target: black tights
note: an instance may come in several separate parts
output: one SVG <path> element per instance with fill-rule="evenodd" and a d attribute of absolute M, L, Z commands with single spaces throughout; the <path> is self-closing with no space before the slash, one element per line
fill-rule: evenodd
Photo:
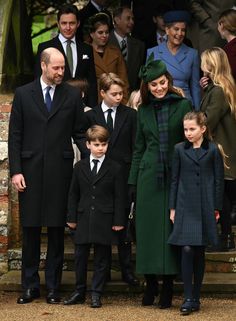
<path fill-rule="evenodd" d="M 200 296 L 200 292 L 204 274 L 205 264 L 205 246 L 182 246 L 182 258 L 181 263 L 182 273 L 182 277 L 184 284 L 184 297 L 190 299 L 194 299 L 199 300 Z M 192 277 L 194 281 L 192 285 L 192 283 Z"/>

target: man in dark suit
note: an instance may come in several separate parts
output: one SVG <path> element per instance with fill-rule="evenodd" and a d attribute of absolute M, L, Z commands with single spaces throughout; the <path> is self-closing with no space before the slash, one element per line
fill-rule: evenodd
<path fill-rule="evenodd" d="M 86 31 L 86 24 L 88 24 L 88 19 L 92 16 L 100 12 L 106 13 L 109 17 L 110 18 L 111 28 L 112 26 L 112 18 L 111 14 L 106 8 L 106 6 L 108 2 L 108 0 L 90 0 L 87 4 L 86 6 L 85 6 L 79 11 L 80 27 L 77 31 L 77 37 L 80 41 L 84 41 L 85 36 L 87 32 Z"/>
<path fill-rule="evenodd" d="M 9 161 L 12 183 L 19 193 L 20 219 L 23 231 L 22 250 L 22 285 L 24 292 L 18 299 L 17 303 L 22 304 L 29 303 L 40 296 L 40 280 L 38 271 L 40 260 L 40 236 L 42 226 L 47 227 L 48 243 L 45 270 L 45 277 L 47 292 L 46 302 L 52 304 L 60 302 L 59 289 L 62 274 L 64 247 L 64 228 L 66 221 L 66 214 L 67 196 L 72 173 L 74 156 L 71 137 L 76 143 L 81 138 L 82 128 L 83 108 L 80 93 L 74 87 L 62 82 L 64 73 L 65 63 L 62 53 L 54 48 L 48 48 L 42 52 L 41 59 L 42 76 L 31 83 L 16 89 L 9 125 Z"/>
<path fill-rule="evenodd" d="M 124 84 L 122 80 L 118 78 L 118 76 L 112 73 L 103 74 L 100 79 L 100 92 L 103 99 L 102 103 L 91 110 L 85 113 L 85 123 L 84 128 L 88 128 L 94 125 L 100 125 L 106 128 L 110 131 L 110 139 L 107 154 L 109 158 L 116 161 L 121 165 L 123 174 L 126 182 L 128 181 L 129 172 L 131 164 L 133 150 L 135 141 L 136 129 L 136 112 L 134 109 L 125 106 L 120 103 L 123 97 L 123 90 Z M 119 259 L 121 267 L 122 279 L 130 285 L 138 285 L 138 281 L 134 275 L 133 272 L 131 260 L 131 242 L 129 242 L 125 239 L 126 229 L 125 229 L 119 233 L 118 248 Z M 127 183 L 125 192 L 126 198 L 126 225 L 128 219 L 130 204 L 128 197 L 128 186 Z M 113 129 L 110 129 L 109 114 L 112 110 L 112 124 Z M 88 149 L 84 146 L 83 155 L 88 154 Z"/>
<path fill-rule="evenodd" d="M 127 7 L 121 7 L 116 9 L 113 13 L 114 26 L 114 30 L 110 34 L 109 43 L 116 45 L 121 51 L 126 62 L 130 92 L 134 90 L 139 88 L 140 82 L 138 75 L 140 67 L 144 63 L 145 55 L 145 46 L 143 42 L 131 36 L 130 34 L 132 31 L 134 24 L 134 17 L 131 9 Z"/>
<path fill-rule="evenodd" d="M 97 85 L 94 62 L 93 52 L 92 47 L 87 44 L 80 42 L 76 40 L 76 32 L 80 24 L 77 6 L 72 5 L 65 5 L 58 12 L 57 17 L 59 32 L 58 36 L 48 41 L 39 44 L 36 61 L 35 71 L 37 76 L 41 76 L 40 59 L 40 55 L 43 50 L 50 47 L 56 48 L 64 55 L 65 61 L 65 71 L 63 80 L 66 81 L 72 79 L 87 79 L 89 86 L 86 104 L 90 107 L 94 107 L 97 103 Z"/>

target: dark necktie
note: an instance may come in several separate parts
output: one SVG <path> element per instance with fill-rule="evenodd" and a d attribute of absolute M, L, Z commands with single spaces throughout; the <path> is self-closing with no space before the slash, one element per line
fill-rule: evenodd
<path fill-rule="evenodd" d="M 106 120 L 107 124 L 107 127 L 110 133 L 111 134 L 113 130 L 113 119 L 111 115 L 111 114 L 113 111 L 110 107 L 107 111 L 108 115 L 107 113 L 107 122 Z"/>
<path fill-rule="evenodd" d="M 125 39 L 124 38 L 121 42 L 121 52 L 123 56 L 124 60 L 127 60 L 127 44 Z"/>
<path fill-rule="evenodd" d="M 71 40 L 67 40 L 66 51 L 67 60 L 69 65 L 70 71 L 73 78 L 73 58 L 71 44 L 72 41 Z"/>
<path fill-rule="evenodd" d="M 91 171 L 93 176 L 95 176 L 97 173 L 97 167 L 99 160 L 95 159 L 91 160 L 93 161 L 94 165 Z"/>
<path fill-rule="evenodd" d="M 51 111 L 51 107 L 52 103 L 51 97 L 49 91 L 50 93 L 51 87 L 49 86 L 46 87 L 45 102 L 46 106 L 49 113 Z"/>

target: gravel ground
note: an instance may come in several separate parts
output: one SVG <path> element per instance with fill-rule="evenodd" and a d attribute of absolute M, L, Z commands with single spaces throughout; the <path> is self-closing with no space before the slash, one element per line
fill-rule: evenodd
<path fill-rule="evenodd" d="M 201 311 L 193 313 L 189 317 L 180 316 L 179 307 L 182 302 L 182 297 L 175 297 L 173 303 L 173 308 L 166 310 L 161 310 L 154 306 L 150 307 L 140 307 L 141 295 L 130 296 L 128 295 L 121 295 L 105 296 L 102 301 L 104 305 L 99 309 L 94 309 L 90 308 L 88 299 L 84 305 L 67 306 L 59 305 L 50 305 L 46 304 L 44 298 L 40 298 L 32 303 L 24 305 L 20 305 L 16 304 L 16 300 L 19 294 L 17 293 L 2 292 L 0 295 L 0 320 L 3 321 L 176 321 L 186 319 L 190 321 L 236 321 L 236 298 L 229 299 L 211 298 L 204 298 L 201 300 L 202 306 Z"/>

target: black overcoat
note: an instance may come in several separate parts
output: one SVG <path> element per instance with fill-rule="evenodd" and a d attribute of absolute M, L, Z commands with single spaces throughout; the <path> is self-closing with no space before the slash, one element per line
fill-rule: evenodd
<path fill-rule="evenodd" d="M 71 140 L 72 136 L 76 143 L 80 137 L 83 114 L 82 102 L 78 90 L 64 83 L 56 86 L 52 105 L 52 109 L 49 114 L 43 101 L 43 95 L 39 79 L 33 82 L 21 87 L 16 90 L 10 118 L 9 131 L 9 156 L 10 172 L 11 176 L 20 173 L 24 175 L 27 187 L 24 192 L 19 193 L 20 214 L 22 226 L 64 226 L 66 219 L 67 198 L 72 172 L 74 155 Z"/>
<path fill-rule="evenodd" d="M 128 182 L 128 178 L 131 164 L 132 158 L 135 142 L 136 131 L 137 125 L 137 112 L 133 109 L 124 105 L 120 104 L 117 108 L 114 126 L 114 128 L 110 138 L 107 154 L 110 158 L 118 162 L 122 167 L 122 172 L 124 176 L 125 181 Z M 108 129 L 107 126 L 103 111 L 100 104 L 89 111 L 85 113 L 85 128 L 89 128 L 93 125 L 100 125 Z M 88 149 L 87 151 L 84 141 L 83 145 L 84 147 L 84 154 L 89 153 Z M 126 207 L 128 207 L 128 201 L 126 197 Z M 127 194 L 127 185 L 126 186 L 126 196 Z"/>
<path fill-rule="evenodd" d="M 217 245 L 217 230 L 216 221 L 214 213 L 215 210 L 221 210 L 222 206 L 224 183 L 224 169 L 222 157 L 218 148 L 214 143 L 204 140 L 199 149 L 194 149 L 190 143 L 180 143 L 175 146 L 172 168 L 172 179 L 170 192 L 169 207 L 176 210 L 173 232 L 170 235 L 168 242 L 175 245 L 189 245 L 198 246 L 210 244 Z"/>
<path fill-rule="evenodd" d="M 99 171 L 96 176 L 92 176 L 88 157 L 80 161 L 75 165 L 69 193 L 68 204 L 68 222 L 77 223 L 74 240 L 76 244 L 86 244 L 90 243 L 107 244 L 111 244 L 112 240 L 112 226 L 124 226 L 125 213 L 124 198 L 124 185 L 125 185 L 120 165 L 116 162 L 106 158 L 105 158 Z"/>

